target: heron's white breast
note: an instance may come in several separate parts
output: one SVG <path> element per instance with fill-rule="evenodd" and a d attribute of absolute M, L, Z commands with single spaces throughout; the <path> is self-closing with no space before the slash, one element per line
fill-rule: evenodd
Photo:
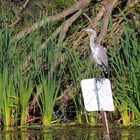
<path fill-rule="evenodd" d="M 100 48 L 95 47 L 93 53 L 93 58 L 100 66 L 102 63 L 98 57 L 99 49 Z"/>

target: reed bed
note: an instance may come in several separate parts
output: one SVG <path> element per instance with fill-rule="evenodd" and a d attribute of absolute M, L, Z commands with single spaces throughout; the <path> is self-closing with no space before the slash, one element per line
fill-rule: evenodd
<path fill-rule="evenodd" d="M 100 125 L 100 121 L 98 116 L 98 112 L 86 112 L 84 108 L 80 85 L 80 81 L 85 78 L 91 78 L 96 77 L 100 78 L 104 76 L 101 69 L 95 63 L 90 61 L 90 57 L 89 38 L 85 35 L 82 36 L 81 28 L 89 25 L 85 19 L 83 16 L 79 21 L 77 20 L 66 36 L 66 40 L 62 39 L 64 36 L 51 36 L 54 31 L 61 22 L 57 24 L 50 23 L 31 33 L 19 40 L 12 39 L 17 31 L 10 27 L 4 26 L 6 24 L 6 20 L 3 26 L 7 28 L 0 31 L 0 122 L 1 126 L 26 126 L 30 124 L 35 125 L 43 125 L 45 126 L 67 124 L 86 124 L 94 126 L 96 125 Z M 140 94 L 139 96 L 140 88 L 140 54 L 139 33 L 137 24 L 133 21 L 127 18 L 132 15 L 137 16 L 132 6 L 131 13 L 126 9 L 116 16 L 114 19 L 110 18 L 109 23 L 109 27 L 107 31 L 106 36 L 102 42 L 107 48 L 107 52 L 109 60 L 109 79 L 111 80 L 115 109 L 114 113 L 108 113 L 109 120 L 115 125 L 124 126 L 140 126 Z M 46 43 L 40 49 L 41 43 L 48 39 Z M 99 22 L 97 29 L 102 28 L 102 23 Z M 94 17 L 94 13 L 91 19 Z"/>
<path fill-rule="evenodd" d="M 1 57 L 0 62 L 1 66 L 0 81 L 1 112 L 1 123 L 7 126 L 18 125 L 22 126 L 29 123 L 41 123 L 44 125 L 50 125 L 54 122 L 56 123 L 62 121 L 67 115 L 67 108 L 74 108 L 69 111 L 76 122 L 80 124 L 85 123 L 92 125 L 98 125 L 97 113 L 89 113 L 85 111 L 82 98 L 80 85 L 80 81 L 85 78 L 102 77 L 102 72 L 100 68 L 95 66 L 95 64 L 89 60 L 90 52 L 88 44 L 88 39 L 85 43 L 85 52 L 83 56 L 74 48 L 63 45 L 62 49 L 55 48 L 55 41 L 50 41 L 46 50 L 40 54 L 39 51 L 38 44 L 40 44 L 39 36 L 39 32 L 32 34 L 27 38 L 18 43 L 10 41 L 11 37 L 12 31 L 8 30 L 1 34 Z M 108 52 L 110 69 L 110 79 L 112 83 L 115 108 L 115 113 L 113 113 L 112 121 L 116 118 L 117 123 L 125 126 L 134 125 L 139 125 L 140 111 L 139 80 L 140 63 L 139 53 L 140 53 L 137 34 L 134 29 L 130 28 L 128 25 L 122 27 L 123 33 L 119 39 L 119 43 L 116 47 L 113 43 Z M 71 88 L 68 91 L 71 97 L 66 100 L 64 108 L 59 108 L 62 104 L 61 102 L 64 98 L 61 99 L 62 92 L 66 91 L 66 86 Z M 24 69 L 24 65 L 27 54 L 30 55 L 30 66 Z M 24 46 L 29 46 L 28 50 L 24 51 Z M 29 44 L 33 44 L 33 49 Z M 69 104 L 69 99 L 72 104 Z M 65 98 L 68 96 L 66 93 Z M 114 38 L 114 43 L 116 38 Z"/>

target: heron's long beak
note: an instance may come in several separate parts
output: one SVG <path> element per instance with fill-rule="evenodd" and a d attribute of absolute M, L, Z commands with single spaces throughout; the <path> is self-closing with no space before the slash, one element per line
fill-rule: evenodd
<path fill-rule="evenodd" d="M 84 30 L 89 36 L 91 34 L 88 28 Z"/>
<path fill-rule="evenodd" d="M 88 28 L 83 31 L 90 32 Z"/>
<path fill-rule="evenodd" d="M 84 30 L 90 35 L 92 34 L 93 30 L 94 29 L 88 28 Z"/>

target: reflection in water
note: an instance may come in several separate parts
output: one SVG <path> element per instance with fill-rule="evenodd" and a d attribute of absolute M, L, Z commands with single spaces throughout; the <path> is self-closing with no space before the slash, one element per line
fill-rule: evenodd
<path fill-rule="evenodd" d="M 103 129 L 101 128 L 91 128 L 77 127 L 73 127 L 69 126 L 71 127 L 55 127 L 47 128 L 29 129 L 22 129 L 20 130 L 15 128 L 7 131 L 5 130 L 1 130 L 0 133 L 0 140 L 38 140 L 103 140 Z M 110 130 L 111 140 L 139 140 L 140 138 L 140 131 L 136 129 L 134 130 L 115 129 L 115 130 L 112 129 Z"/>

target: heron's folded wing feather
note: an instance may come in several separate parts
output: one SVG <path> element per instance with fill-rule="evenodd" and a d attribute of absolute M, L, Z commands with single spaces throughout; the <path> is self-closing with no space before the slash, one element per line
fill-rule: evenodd
<path fill-rule="evenodd" d="M 96 48 L 97 46 L 98 50 L 97 56 L 98 58 L 103 64 L 104 65 L 107 67 L 108 67 L 108 60 L 107 56 L 106 51 L 103 47 L 102 45 L 97 45 Z"/>

